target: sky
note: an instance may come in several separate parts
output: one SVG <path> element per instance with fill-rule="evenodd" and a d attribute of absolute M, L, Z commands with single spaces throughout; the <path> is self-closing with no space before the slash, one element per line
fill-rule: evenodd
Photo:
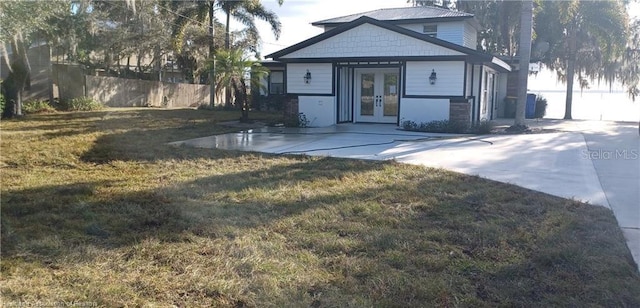
<path fill-rule="evenodd" d="M 276 0 L 262 0 L 263 4 L 278 15 L 282 24 L 282 32 L 278 41 L 274 38 L 268 25 L 264 23 L 260 23 L 260 33 L 263 39 L 262 50 L 262 55 L 265 56 L 271 53 L 307 39 L 323 32 L 322 28 L 311 26 L 311 22 L 342 16 L 384 8 L 388 8 L 409 6 L 405 0 L 284 0 L 283 6 L 278 6 Z"/>

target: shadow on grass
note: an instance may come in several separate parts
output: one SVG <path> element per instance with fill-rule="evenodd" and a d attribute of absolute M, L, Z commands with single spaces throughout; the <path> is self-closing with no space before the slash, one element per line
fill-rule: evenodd
<path fill-rule="evenodd" d="M 300 161 L 287 165 L 277 165 L 259 170 L 211 176 L 160 188 L 106 196 L 99 190 L 120 185 L 116 182 L 93 182 L 51 186 L 10 192 L 3 195 L 2 220 L 2 258 L 19 256 L 40 261 L 62 259 L 77 246 L 91 244 L 108 250 L 137 244 L 148 239 L 169 242 L 188 242 L 192 236 L 225 241 L 262 229 L 286 236 L 289 249 L 307 251 L 318 257 L 324 269 L 337 275 L 336 281 L 329 283 L 319 281 L 285 290 L 283 296 L 289 298 L 322 293 L 324 297 L 316 300 L 316 305 L 335 305 L 332 300 L 346 296 L 386 306 L 450 302 L 465 293 L 465 303 L 472 305 L 577 305 L 585 302 L 607 304 L 614 294 L 600 279 L 614 277 L 619 281 L 615 302 L 622 306 L 632 306 L 640 302 L 637 274 L 633 275 L 633 261 L 623 262 L 618 257 L 626 253 L 623 239 L 610 212 L 603 209 L 477 178 L 427 169 L 438 176 L 377 182 L 366 175 L 369 171 L 382 173 L 389 163 L 326 159 L 311 160 L 299 156 Z M 319 189 L 324 192 L 279 197 L 267 195 L 283 187 L 305 186 L 309 189 L 328 180 L 346 181 L 360 176 L 371 181 L 366 187 Z M 292 228 L 275 226 L 290 219 L 296 226 Z M 584 295 L 585 285 L 592 294 Z M 504 192 L 495 196 L 495 189 Z"/>
<path fill-rule="evenodd" d="M 15 255 L 25 241 L 46 243 L 46 238 L 74 239 L 80 242 L 88 242 L 108 248 L 137 243 L 144 238 L 151 237 L 169 241 L 178 240 L 182 231 L 189 230 L 195 227 L 194 222 L 184 215 L 182 206 L 186 200 L 203 200 L 202 208 L 206 211 L 213 210 L 219 225 L 228 224 L 250 228 L 290 215 L 295 215 L 307 209 L 323 204 L 330 199 L 334 201 L 363 197 L 357 195 L 339 198 L 330 197 L 283 204 L 266 212 L 264 206 L 258 203 L 241 204 L 230 199 L 228 193 L 252 189 L 270 190 L 285 185 L 317 181 L 327 178 L 339 178 L 346 173 L 354 174 L 352 168 L 357 167 L 357 172 L 365 172 L 382 168 L 384 163 L 368 163 L 343 160 L 343 165 L 323 159 L 309 161 L 301 156 L 299 162 L 287 165 L 278 165 L 265 169 L 208 177 L 168 187 L 149 190 L 136 190 L 132 193 L 106 195 L 102 190 L 129 184 L 110 181 L 80 183 L 47 186 L 3 193 L 2 205 L 3 229 L 3 257 Z M 52 243 L 55 247 L 30 252 L 45 258 L 57 256 L 56 243 Z M 236 154 L 252 157 L 251 153 L 232 153 L 217 151 L 221 157 Z M 209 195 L 212 191 L 216 193 L 213 200 Z M 248 218 L 242 221 L 241 216 Z"/>
<path fill-rule="evenodd" d="M 470 176 L 391 163 L 293 156 L 263 166 L 263 160 L 275 157 L 253 153 L 170 147 L 165 143 L 206 135 L 217 129 L 208 122 L 173 120 L 171 128 L 153 118 L 154 123 L 134 128 L 125 120 L 104 124 L 108 129 L 83 156 L 85 162 L 102 164 L 113 163 L 114 171 L 124 172 L 121 180 L 92 181 L 2 191 L 2 257 L 48 264 L 73 260 L 76 248 L 92 245 L 109 251 L 134 246 L 148 240 L 160 242 L 160 251 L 151 252 L 162 257 L 165 243 L 189 243 L 196 238 L 214 247 L 190 247 L 199 257 L 198 262 L 217 257 L 228 260 L 239 279 L 252 290 L 260 290 L 259 282 L 247 281 L 256 267 L 256 277 L 284 275 L 275 294 L 237 292 L 210 286 L 212 297 L 223 295 L 240 303 L 258 303 L 268 297 L 274 307 L 307 301 L 309 307 L 338 306 L 347 301 L 365 306 L 561 306 L 608 305 L 633 307 L 640 304 L 640 281 L 621 234 L 610 211 Z M 118 170 L 116 160 L 150 167 L 152 162 L 174 161 L 178 164 L 203 160 L 213 164 L 230 163 L 232 157 L 252 166 L 238 170 L 221 168 L 220 174 L 190 177 L 185 181 L 171 181 L 166 185 L 149 185 L 144 188 L 128 187 L 138 182 L 127 180 L 126 169 Z M 306 258 L 287 260 L 309 270 L 325 272 L 331 279 L 314 276 L 302 278 L 281 273 L 274 259 L 284 259 L 301 252 Z M 261 245 L 270 234 L 280 235 L 285 250 L 268 256 Z M 241 258 L 224 249 L 238 244 L 234 238 L 251 238 L 246 254 L 256 254 L 255 258 Z M 125 258 L 139 258 L 140 264 L 150 261 L 132 249 L 112 262 L 131 270 Z M 171 287 L 152 291 L 144 300 L 152 301 L 162 298 L 159 294 L 179 292 Z M 188 263 L 201 273 L 218 270 Z M 95 256 L 83 256 L 79 262 L 90 263 Z M 164 256 L 168 263 L 185 261 Z M 152 287 L 154 277 L 143 277 Z M 144 180 L 155 181 L 151 172 Z M 194 172 L 186 169 L 176 168 L 177 172 Z M 122 281 L 124 289 L 132 286 Z"/>

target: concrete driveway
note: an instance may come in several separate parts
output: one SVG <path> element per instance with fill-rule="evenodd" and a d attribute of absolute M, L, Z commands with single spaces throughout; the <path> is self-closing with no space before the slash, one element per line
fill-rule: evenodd
<path fill-rule="evenodd" d="M 637 123 L 589 121 L 533 120 L 526 123 L 532 128 L 552 130 L 550 133 L 515 135 L 494 135 L 482 136 L 431 134 L 402 131 L 391 125 L 363 124 L 343 124 L 325 128 L 266 128 L 177 142 L 172 144 L 198 147 L 253 151 L 281 154 L 301 154 L 379 160 L 393 159 L 402 162 L 446 169 L 508 183 L 558 196 L 582 201 L 612 209 L 624 234 L 636 263 L 640 265 L 640 140 Z"/>

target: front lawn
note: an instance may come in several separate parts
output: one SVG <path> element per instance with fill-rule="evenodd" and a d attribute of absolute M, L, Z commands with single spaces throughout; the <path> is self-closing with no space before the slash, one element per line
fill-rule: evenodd
<path fill-rule="evenodd" d="M 572 306 L 640 307 L 640 277 L 612 213 L 606 209 L 457 173 L 395 163 L 298 156 L 285 156 L 168 146 L 168 142 L 234 131 L 217 123 L 239 118 L 239 112 L 196 110 L 110 109 L 98 112 L 33 115 L 20 120 L 3 120 L 0 125 L 1 215 L 2 230 L 1 291 L 3 305 L 66 302 L 103 306 L 214 307 L 422 307 Z M 250 116 L 268 118 L 272 115 L 256 113 Z"/>

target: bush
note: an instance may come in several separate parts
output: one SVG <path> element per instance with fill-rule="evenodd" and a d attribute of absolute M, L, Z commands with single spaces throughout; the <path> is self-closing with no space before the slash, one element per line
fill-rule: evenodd
<path fill-rule="evenodd" d="M 542 96 L 543 95 L 539 95 L 536 97 L 535 114 L 535 118 L 543 118 L 546 114 L 547 103 L 547 99 Z"/>
<path fill-rule="evenodd" d="M 464 133 L 468 130 L 468 126 L 466 124 L 459 122 L 451 122 L 447 120 L 441 120 L 439 121 L 433 121 L 429 122 L 417 123 L 413 121 L 406 121 L 402 122 L 402 126 L 405 130 L 412 131 L 428 132 L 437 133 Z"/>
<path fill-rule="evenodd" d="M 299 113 L 297 117 L 293 116 L 288 118 L 285 118 L 284 122 L 284 126 L 289 127 L 296 127 L 305 128 L 309 126 L 310 122 L 307 118 L 305 114 L 301 112 L 302 113 Z"/>
<path fill-rule="evenodd" d="M 71 101 L 62 102 L 60 107 L 64 110 L 71 111 L 87 111 L 100 110 L 105 107 L 99 102 L 89 97 L 79 97 L 69 100 Z"/>
<path fill-rule="evenodd" d="M 479 134 L 490 134 L 492 131 L 494 126 L 493 123 L 487 120 L 484 120 L 479 123 L 474 125 L 471 130 L 472 133 Z"/>
<path fill-rule="evenodd" d="M 25 114 L 46 113 L 56 112 L 55 108 L 50 105 L 48 101 L 42 100 L 31 100 L 23 103 L 22 110 Z"/>

